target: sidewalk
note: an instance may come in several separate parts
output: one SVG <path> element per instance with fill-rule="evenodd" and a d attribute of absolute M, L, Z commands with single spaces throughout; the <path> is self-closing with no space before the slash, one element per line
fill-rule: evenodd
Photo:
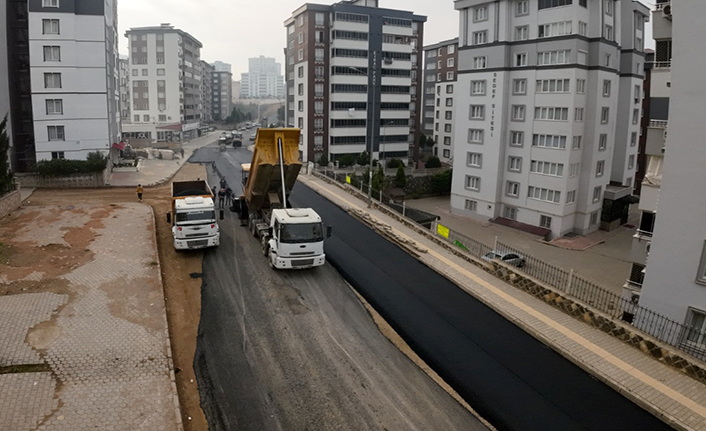
<path fill-rule="evenodd" d="M 139 184 L 146 187 L 158 185 L 167 181 L 186 163 L 193 153 L 193 152 L 202 147 L 216 143 L 220 135 L 220 131 L 218 130 L 207 135 L 185 143 L 183 144 L 184 158 L 173 160 L 145 159 L 139 172 L 113 172 L 109 180 L 109 185 L 115 187 L 135 187 Z"/>
<path fill-rule="evenodd" d="M 489 306 L 600 380 L 606 383 L 677 429 L 694 431 L 706 429 L 706 386 L 659 362 L 614 338 L 571 317 L 535 298 L 522 292 L 474 266 L 427 238 L 375 209 L 367 209 L 365 203 L 335 186 L 309 176 L 300 175 L 299 180 L 344 209 L 368 212 L 376 222 L 391 226 L 394 236 L 410 242 L 427 251 L 417 253 L 421 261 L 456 283 L 463 289 Z"/>
<path fill-rule="evenodd" d="M 579 274 L 620 295 L 622 288 L 630 274 L 632 264 L 630 257 L 634 228 L 621 227 L 613 232 L 597 231 L 585 237 L 579 236 L 571 239 L 561 238 L 550 243 L 544 242 L 540 237 L 514 229 L 488 222 L 483 222 L 456 214 L 450 213 L 450 202 L 448 196 L 418 199 L 405 201 L 407 206 L 441 216 L 440 223 L 464 235 L 492 246 L 496 237 L 501 241 L 509 244 L 529 255 L 563 268 L 567 270 L 573 269 Z M 639 211 L 633 215 L 639 217 Z"/>
<path fill-rule="evenodd" d="M 117 205 L 24 206 L 5 219 L 0 227 L 0 343 L 0 429 L 9 431 L 50 430 L 112 430 L 183 431 L 174 377 L 152 210 L 146 205 L 129 203 Z"/>

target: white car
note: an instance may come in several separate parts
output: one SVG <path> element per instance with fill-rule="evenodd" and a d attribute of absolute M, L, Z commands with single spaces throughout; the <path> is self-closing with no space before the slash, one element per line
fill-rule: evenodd
<path fill-rule="evenodd" d="M 525 266 L 526 262 L 525 258 L 521 255 L 515 253 L 511 253 L 496 251 L 491 251 L 483 256 L 482 259 L 487 261 L 491 261 L 497 259 L 519 268 L 523 268 Z"/>

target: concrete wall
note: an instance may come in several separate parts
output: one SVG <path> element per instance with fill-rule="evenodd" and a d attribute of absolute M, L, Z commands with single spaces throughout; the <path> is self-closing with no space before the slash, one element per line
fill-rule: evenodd
<path fill-rule="evenodd" d="M 20 207 L 21 205 L 21 196 L 19 190 L 10 193 L 0 198 L 0 218 L 4 217 Z"/>

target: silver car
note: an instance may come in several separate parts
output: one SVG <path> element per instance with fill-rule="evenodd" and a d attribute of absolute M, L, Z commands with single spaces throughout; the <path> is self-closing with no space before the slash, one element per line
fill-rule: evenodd
<path fill-rule="evenodd" d="M 483 256 L 482 258 L 487 261 L 491 261 L 497 259 L 514 266 L 518 268 L 522 268 L 525 266 L 526 262 L 525 258 L 521 255 L 511 252 L 491 251 Z"/>

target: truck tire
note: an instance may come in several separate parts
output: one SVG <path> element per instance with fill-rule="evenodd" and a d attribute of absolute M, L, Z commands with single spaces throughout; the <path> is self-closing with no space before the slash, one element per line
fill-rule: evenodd
<path fill-rule="evenodd" d="M 269 253 L 270 249 L 269 244 L 269 239 L 263 236 L 262 241 L 262 250 L 263 254 L 265 257 L 269 257 Z"/>

